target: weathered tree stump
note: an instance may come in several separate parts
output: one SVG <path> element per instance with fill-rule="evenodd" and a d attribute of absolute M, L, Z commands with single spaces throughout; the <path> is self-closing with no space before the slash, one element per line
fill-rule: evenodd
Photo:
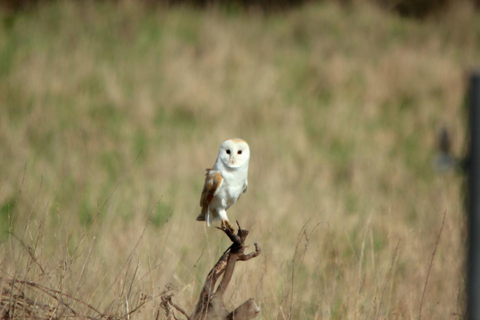
<path fill-rule="evenodd" d="M 255 243 L 255 251 L 248 254 L 244 254 L 245 246 L 245 241 L 248 235 L 249 231 L 241 228 L 237 220 L 238 230 L 236 235 L 233 230 L 223 227 L 218 229 L 222 230 L 229 238 L 233 243 L 224 253 L 209 273 L 207 277 L 194 311 L 189 317 L 186 312 L 171 301 L 171 296 L 162 297 L 162 303 L 168 317 L 172 312 L 169 305 L 175 308 L 183 314 L 190 320 L 246 320 L 256 318 L 260 310 L 253 299 L 249 299 L 232 311 L 227 310 L 223 301 L 224 295 L 234 273 L 235 265 L 237 261 L 246 261 L 256 257 L 260 254 L 261 250 L 259 245 Z M 216 283 L 223 273 L 223 276 L 219 285 L 215 290 Z"/>

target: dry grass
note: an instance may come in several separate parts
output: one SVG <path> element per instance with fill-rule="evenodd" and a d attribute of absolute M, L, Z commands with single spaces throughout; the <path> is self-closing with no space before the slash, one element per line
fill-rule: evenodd
<path fill-rule="evenodd" d="M 80 315 L 99 316 L 83 302 L 106 314 L 124 316 L 142 301 L 149 301 L 130 318 L 155 319 L 161 306 L 159 296 L 171 282 L 177 303 L 192 311 L 205 275 L 228 244 L 218 231 L 195 221 L 205 168 L 213 164 L 219 144 L 228 137 L 242 137 L 250 143 L 252 154 L 248 192 L 228 213 L 232 220 L 238 219 L 250 232 L 250 241 L 262 244 L 263 255 L 238 268 L 227 294 L 231 308 L 252 296 L 260 303 L 262 319 L 416 319 L 421 307 L 423 319 L 461 319 L 464 312 L 464 275 L 465 219 L 462 207 L 462 178 L 452 173 L 439 175 L 431 168 L 436 132 L 443 123 L 453 131 L 455 152 L 463 151 L 465 72 L 480 56 L 480 20 L 467 5 L 459 5 L 441 17 L 423 22 L 402 19 L 363 4 L 344 9 L 332 4 L 313 4 L 293 11 L 270 16 L 214 9 L 208 10 L 145 8 L 130 0 L 118 4 L 87 2 L 56 2 L 13 16 L 0 14 L 0 278 L 28 281 L 69 295 L 62 299 Z M 66 312 L 62 303 L 30 288 L 23 288 L 25 296 L 40 305 L 59 306 L 54 312 Z M 440 243 L 436 245 L 443 214 L 447 212 Z M 437 251 L 430 271 L 433 248 Z M 424 301 L 420 307 L 428 272 Z"/>

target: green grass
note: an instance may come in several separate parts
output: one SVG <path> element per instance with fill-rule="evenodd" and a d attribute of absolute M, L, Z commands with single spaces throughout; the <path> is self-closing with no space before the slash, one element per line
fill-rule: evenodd
<path fill-rule="evenodd" d="M 417 317 L 428 266 L 444 211 L 448 215 L 428 284 L 423 313 L 425 319 L 446 319 L 464 312 L 464 261 L 465 229 L 461 176 L 440 174 L 431 168 L 437 130 L 445 123 L 453 133 L 454 151 L 459 155 L 464 149 L 466 72 L 480 57 L 480 18 L 466 5 L 458 5 L 439 17 L 421 21 L 402 18 L 363 3 L 342 7 L 329 3 L 313 3 L 287 12 L 265 15 L 233 7 L 208 9 L 147 7 L 133 1 L 93 2 L 53 1 L 18 13 L 0 13 L 0 277 L 12 276 L 37 281 L 74 295 L 99 309 L 119 315 L 125 310 L 125 283 L 131 283 L 135 269 L 146 277 L 133 286 L 134 294 L 158 295 L 169 282 L 176 287 L 175 301 L 192 311 L 205 275 L 228 244 L 217 230 L 195 221 L 205 168 L 213 164 L 221 141 L 240 136 L 249 142 L 252 152 L 248 191 L 228 214 L 250 230 L 249 241 L 262 244 L 262 256 L 238 266 L 227 305 L 234 306 L 253 296 L 262 307 L 261 319 L 289 318 L 292 258 L 300 230 L 309 218 L 308 237 L 302 237 L 296 257 L 293 319 L 408 319 Z M 155 318 L 159 299 L 146 305 L 138 318 Z M 35 249 L 36 261 L 49 271 L 47 280 L 18 240 Z M 393 268 L 392 261 L 398 240 L 400 245 Z"/>

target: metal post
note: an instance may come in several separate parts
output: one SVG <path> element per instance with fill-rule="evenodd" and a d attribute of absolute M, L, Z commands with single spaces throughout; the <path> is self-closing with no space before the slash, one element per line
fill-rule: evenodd
<path fill-rule="evenodd" d="M 468 319 L 476 320 L 480 320 L 480 72 L 472 73 L 470 81 L 469 95 L 470 111 L 470 126 L 469 130 L 470 136 L 470 149 L 468 175 L 468 194 L 467 199 L 469 214 L 468 262 L 467 301 L 467 309 Z"/>

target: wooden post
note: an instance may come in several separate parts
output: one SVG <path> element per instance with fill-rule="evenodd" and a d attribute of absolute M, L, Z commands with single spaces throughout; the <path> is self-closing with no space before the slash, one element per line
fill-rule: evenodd
<path fill-rule="evenodd" d="M 222 320 L 249 320 L 257 317 L 260 311 L 253 298 L 248 300 L 232 311 L 227 310 L 224 303 L 224 294 L 232 278 L 237 261 L 247 261 L 258 256 L 261 252 L 260 246 L 255 242 L 255 251 L 248 254 L 244 254 L 245 246 L 245 241 L 250 231 L 241 228 L 237 220 L 238 230 L 236 235 L 233 229 L 224 227 L 218 229 L 222 230 L 229 238 L 233 243 L 224 253 L 208 274 L 196 305 L 195 309 L 189 317 L 183 309 L 172 302 L 171 295 L 166 295 L 162 296 L 162 307 L 168 317 L 173 314 L 172 307 L 186 316 L 188 320 L 211 320 L 215 319 Z M 222 275 L 223 276 L 218 286 L 215 291 L 215 285 Z"/>
<path fill-rule="evenodd" d="M 470 126 L 469 130 L 470 138 L 470 152 L 468 162 L 468 187 L 467 202 L 469 213 L 468 260 L 468 271 L 467 292 L 468 296 L 467 303 L 467 309 L 468 319 L 476 320 L 480 319 L 480 73 L 477 72 L 472 74 L 470 81 L 469 95 L 470 111 Z"/>

